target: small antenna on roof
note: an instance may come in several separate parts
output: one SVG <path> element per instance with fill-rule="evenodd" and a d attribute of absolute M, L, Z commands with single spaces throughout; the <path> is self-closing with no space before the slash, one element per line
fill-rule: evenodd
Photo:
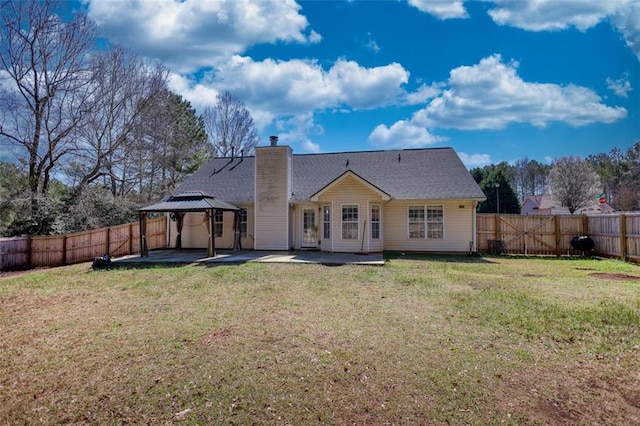
<path fill-rule="evenodd" d="M 347 159 L 345 167 L 348 167 L 349 165 L 349 159 Z"/>
<path fill-rule="evenodd" d="M 401 162 L 401 155 L 402 154 L 398 153 L 398 162 Z"/>

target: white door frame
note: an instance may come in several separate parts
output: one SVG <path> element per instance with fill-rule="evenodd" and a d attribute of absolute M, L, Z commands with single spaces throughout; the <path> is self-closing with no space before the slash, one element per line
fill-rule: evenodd
<path fill-rule="evenodd" d="M 301 248 L 316 248 L 318 245 L 318 213 L 316 207 L 303 207 L 301 210 Z M 306 234 L 305 224 L 305 212 L 311 212 L 313 216 L 313 223 L 312 234 Z M 309 237 L 313 236 L 313 242 Z M 305 241 L 305 237 L 307 237 L 309 241 Z"/>

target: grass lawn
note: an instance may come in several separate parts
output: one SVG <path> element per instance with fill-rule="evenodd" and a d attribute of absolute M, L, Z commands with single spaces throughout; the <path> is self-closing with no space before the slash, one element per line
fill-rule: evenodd
<path fill-rule="evenodd" d="M 553 259 L 502 257 L 420 257 L 394 256 L 384 267 L 246 263 L 241 265 L 161 267 L 93 272 L 86 264 L 0 277 L 0 424 L 69 424 L 325 424 L 348 425 L 408 424 L 640 424 L 640 267 L 611 260 Z"/>

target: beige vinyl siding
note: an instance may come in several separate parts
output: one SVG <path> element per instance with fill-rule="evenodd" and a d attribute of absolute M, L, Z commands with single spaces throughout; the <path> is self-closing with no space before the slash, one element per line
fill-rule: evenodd
<path fill-rule="evenodd" d="M 384 250 L 413 251 L 436 252 L 469 252 L 469 243 L 473 240 L 473 202 L 468 200 L 455 201 L 431 200 L 392 200 L 383 206 L 383 224 Z M 444 238 L 419 238 L 409 238 L 408 231 L 408 206 L 430 206 L 428 205 L 443 206 L 444 224 Z"/>
<path fill-rule="evenodd" d="M 347 176 L 319 197 L 319 205 L 331 204 L 331 241 L 322 240 L 321 246 L 322 250 L 338 252 L 359 252 L 361 249 L 365 251 L 380 251 L 384 242 L 384 238 L 372 244 L 370 237 L 370 204 L 375 203 L 383 206 L 383 221 L 385 216 L 384 209 L 384 204 L 381 200 L 381 195 L 351 176 Z M 346 205 L 358 205 L 358 239 L 350 240 L 342 238 L 342 207 Z M 381 237 L 384 236 L 384 227 Z M 367 224 L 365 230 L 365 220 Z"/>
<path fill-rule="evenodd" d="M 182 232 L 182 248 L 206 248 L 208 241 L 208 233 L 205 221 L 205 212 L 195 212 L 191 213 L 185 213 Z M 174 221 L 170 221 L 170 247 L 176 247 L 177 229 L 177 223 Z M 219 239 L 215 239 L 217 244 Z"/>
<path fill-rule="evenodd" d="M 206 225 L 205 220 L 206 216 L 204 212 L 185 213 L 182 236 L 182 248 L 197 248 L 206 249 L 208 245 L 209 232 Z M 223 238 L 215 237 L 216 249 L 233 249 L 233 235 L 234 212 L 223 212 Z M 242 249 L 253 249 L 253 206 L 248 206 L 247 216 L 247 236 L 241 239 Z M 175 221 L 169 221 L 169 236 L 170 240 L 169 247 L 175 248 L 176 244 L 177 230 L 177 225 Z"/>
<path fill-rule="evenodd" d="M 291 149 L 287 146 L 256 147 L 255 168 L 256 183 L 255 188 L 255 238 L 254 247 L 259 250 L 287 250 L 291 247 L 289 212 L 289 199 L 291 192 Z"/>

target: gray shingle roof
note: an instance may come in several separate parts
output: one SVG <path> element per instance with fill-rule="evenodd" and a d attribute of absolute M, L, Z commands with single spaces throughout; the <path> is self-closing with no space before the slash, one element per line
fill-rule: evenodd
<path fill-rule="evenodd" d="M 235 211 L 241 210 L 237 207 L 201 191 L 191 191 L 182 193 L 170 197 L 166 200 L 153 205 L 141 208 L 139 211 L 155 212 L 165 212 L 169 211 L 176 212 L 186 212 L 203 211 L 214 208 L 218 210 Z"/>
<path fill-rule="evenodd" d="M 318 154 L 294 154 L 292 162 L 293 180 L 292 201 L 307 200 L 349 169 L 395 199 L 485 199 L 484 195 L 466 168 L 452 148 L 429 148 L 402 150 L 350 152 Z M 255 157 L 244 157 L 243 159 L 215 158 L 198 170 L 177 188 L 177 192 L 201 190 L 219 199 L 238 204 L 253 202 Z"/>

